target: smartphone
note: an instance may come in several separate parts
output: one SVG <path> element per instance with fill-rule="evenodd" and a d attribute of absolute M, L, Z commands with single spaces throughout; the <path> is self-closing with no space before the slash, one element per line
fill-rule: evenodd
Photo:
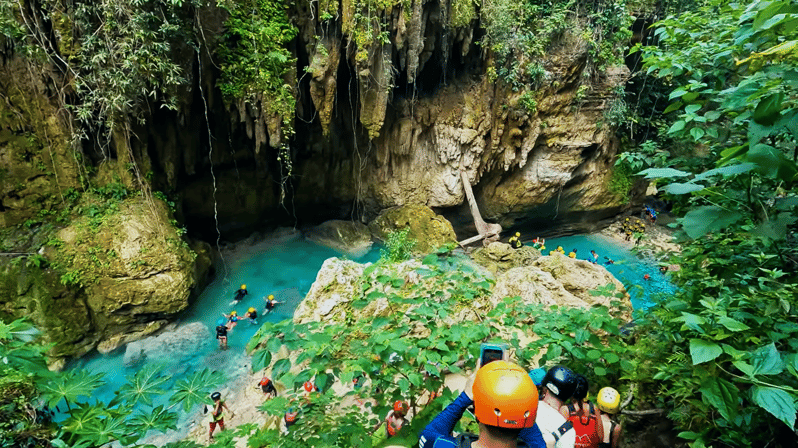
<path fill-rule="evenodd" d="M 481 367 L 491 362 L 498 360 L 502 360 L 504 357 L 504 355 L 508 348 L 507 344 L 503 343 L 482 343 L 480 349 L 480 355 Z"/>

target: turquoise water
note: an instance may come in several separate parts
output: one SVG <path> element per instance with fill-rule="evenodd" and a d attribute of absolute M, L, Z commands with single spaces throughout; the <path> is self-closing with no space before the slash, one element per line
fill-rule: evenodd
<path fill-rule="evenodd" d="M 224 266 L 218 267 L 215 278 L 205 289 L 191 306 L 179 318 L 178 325 L 201 322 L 207 326 L 207 342 L 198 345 L 193 353 L 171 354 L 156 358 L 148 357 L 147 362 L 162 363 L 161 371 L 176 380 L 205 367 L 222 372 L 232 379 L 249 368 L 249 360 L 245 352 L 245 345 L 261 325 L 252 325 L 247 319 L 240 320 L 235 328 L 228 332 L 228 350 L 220 350 L 215 335 L 216 321 L 234 309 L 242 317 L 251 306 L 259 312 L 258 324 L 268 321 L 277 322 L 292 317 L 294 310 L 307 293 L 324 261 L 331 257 L 341 257 L 339 252 L 307 242 L 296 233 L 284 236 L 267 238 L 260 242 L 252 244 L 239 243 L 231 250 L 223 251 Z M 105 386 L 95 391 L 92 397 L 104 402 L 111 401 L 118 386 L 126 382 L 126 377 L 134 375 L 142 366 L 126 367 L 124 363 L 124 347 L 117 352 L 106 355 L 96 354 L 85 357 L 74 366 L 105 373 Z M 273 293 L 277 301 L 286 302 L 278 305 L 270 314 L 262 315 L 265 305 L 264 297 Z M 242 284 L 246 284 L 249 293 L 238 305 L 231 305 L 234 293 Z M 379 256 L 378 250 L 372 250 L 369 254 L 355 260 L 361 262 L 375 261 Z"/>
<path fill-rule="evenodd" d="M 548 252 L 562 246 L 567 255 L 572 249 L 577 248 L 577 259 L 592 260 L 590 250 L 595 250 L 599 257 L 599 262 L 625 286 L 630 294 L 634 310 L 644 310 L 657 302 L 659 297 L 675 292 L 675 288 L 668 279 L 668 274 L 663 275 L 652 261 L 641 259 L 627 249 L 617 241 L 600 235 L 574 236 L 546 239 L 546 249 L 544 253 L 548 256 Z M 614 260 L 614 264 L 606 264 L 607 258 Z M 643 277 L 647 274 L 651 277 L 647 280 Z"/>

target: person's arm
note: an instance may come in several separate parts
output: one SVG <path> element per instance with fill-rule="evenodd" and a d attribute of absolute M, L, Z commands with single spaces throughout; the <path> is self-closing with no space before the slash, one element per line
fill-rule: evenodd
<path fill-rule="evenodd" d="M 541 432 L 536 423 L 530 428 L 525 428 L 521 430 L 519 434 L 519 438 L 526 444 L 528 448 L 546 448 L 546 444 L 544 440 Z"/>
<path fill-rule="evenodd" d="M 621 437 L 621 424 L 619 423 L 617 424 L 616 424 L 612 434 L 611 437 L 612 444 L 612 448 L 618 448 L 620 439 Z"/>
<path fill-rule="evenodd" d="M 455 425 L 459 421 L 467 407 L 473 403 L 466 393 L 462 392 L 459 396 L 442 411 L 427 425 L 421 433 L 419 447 L 422 448 L 430 448 L 434 446 L 435 440 L 441 437 L 450 437 Z"/>

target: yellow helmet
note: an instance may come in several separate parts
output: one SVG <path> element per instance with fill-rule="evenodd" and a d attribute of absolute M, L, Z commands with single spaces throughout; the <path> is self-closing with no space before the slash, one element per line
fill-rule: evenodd
<path fill-rule="evenodd" d="M 270 294 L 268 297 L 269 300 L 273 300 L 274 299 L 274 295 Z"/>
<path fill-rule="evenodd" d="M 240 289 L 245 289 L 243 290 L 247 289 L 247 288 L 246 284 L 242 284 Z"/>
<path fill-rule="evenodd" d="M 627 216 L 627 218 L 625 218 L 625 221 L 629 221 L 630 220 Z"/>
<path fill-rule="evenodd" d="M 604 387 L 599 392 L 596 399 L 598 407 L 604 412 L 614 414 L 618 412 L 620 403 L 620 395 L 617 390 L 611 387 Z"/>
<path fill-rule="evenodd" d="M 516 237 L 520 237 L 520 232 L 516 232 L 515 235 Z"/>
<path fill-rule="evenodd" d="M 234 310 L 230 312 L 231 317 L 232 316 L 236 316 L 237 314 L 238 313 Z"/>
<path fill-rule="evenodd" d="M 248 309 L 248 313 L 249 312 L 251 313 L 256 311 L 255 308 L 251 307 Z"/>

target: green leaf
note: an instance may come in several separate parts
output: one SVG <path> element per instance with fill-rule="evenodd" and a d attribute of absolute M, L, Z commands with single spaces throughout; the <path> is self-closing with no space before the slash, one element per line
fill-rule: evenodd
<path fill-rule="evenodd" d="M 747 161 L 758 165 L 757 172 L 770 178 L 775 178 L 787 182 L 792 182 L 793 178 L 798 170 L 794 162 L 786 158 L 780 150 L 771 146 L 764 144 L 756 144 L 747 154 Z"/>
<path fill-rule="evenodd" d="M 600 377 L 605 376 L 606 376 L 608 372 L 607 371 L 604 367 L 596 366 L 594 369 L 595 374 Z"/>
<path fill-rule="evenodd" d="M 698 175 L 694 179 L 694 181 L 701 180 L 717 175 L 721 175 L 725 177 L 728 177 L 744 173 L 753 169 L 757 166 L 752 163 L 743 163 L 741 164 L 729 165 L 707 171 Z"/>
<path fill-rule="evenodd" d="M 697 191 L 703 190 L 705 187 L 701 185 L 690 182 L 686 183 L 671 183 L 664 187 L 664 191 L 670 194 L 678 195 L 691 193 Z"/>
<path fill-rule="evenodd" d="M 693 127 L 690 131 L 690 135 L 692 136 L 695 141 L 697 141 L 702 138 L 705 134 L 705 131 L 702 129 L 697 127 Z"/>
<path fill-rule="evenodd" d="M 692 338 L 694 339 L 690 339 L 690 352 L 692 359 L 693 365 L 695 365 L 710 361 L 715 359 L 722 354 L 723 350 L 718 344 L 700 339 Z"/>
<path fill-rule="evenodd" d="M 685 108 L 685 112 L 688 114 L 694 114 L 701 109 L 702 106 L 699 104 L 691 104 L 686 107 Z"/>
<path fill-rule="evenodd" d="M 290 370 L 291 366 L 291 361 L 286 358 L 276 361 L 272 369 L 272 377 L 274 380 L 278 380 Z"/>
<path fill-rule="evenodd" d="M 223 382 L 224 376 L 219 372 L 212 372 L 207 368 L 194 372 L 187 377 L 179 380 L 175 383 L 174 392 L 169 401 L 172 404 L 181 403 L 185 412 L 188 412 L 196 405 L 209 402 L 209 395 L 213 388 L 217 386 Z"/>
<path fill-rule="evenodd" d="M 685 215 L 680 221 L 685 231 L 690 238 L 696 239 L 708 233 L 724 229 L 740 220 L 743 216 L 740 212 L 732 210 L 728 210 L 715 206 L 703 206 L 692 210 Z"/>
<path fill-rule="evenodd" d="M 758 405 L 786 424 L 791 430 L 795 427 L 796 413 L 796 408 L 792 396 L 785 391 L 773 387 L 755 386 L 752 389 L 752 399 Z"/>
<path fill-rule="evenodd" d="M 272 356 L 270 351 L 266 350 L 259 350 L 253 355 L 252 360 L 252 371 L 255 372 L 259 371 L 269 366 L 271 362 Z"/>
<path fill-rule="evenodd" d="M 678 132 L 684 129 L 687 123 L 683 120 L 679 120 L 674 123 L 670 128 L 667 133 L 669 134 L 673 134 Z"/>
<path fill-rule="evenodd" d="M 73 403 L 80 397 L 91 397 L 95 389 L 100 387 L 106 383 L 102 379 L 104 375 L 101 373 L 92 374 L 84 369 L 79 370 L 65 371 L 60 375 L 55 377 L 48 383 L 42 387 L 42 392 L 48 401 L 48 405 L 53 409 L 63 399 Z"/>
<path fill-rule="evenodd" d="M 733 365 L 741 371 L 747 376 L 752 378 L 754 375 L 754 367 L 748 363 L 745 362 L 740 360 L 736 360 L 738 361 L 733 361 Z"/>
<path fill-rule="evenodd" d="M 731 331 L 742 331 L 750 329 L 750 327 L 741 322 L 734 319 L 727 317 L 723 316 L 719 318 L 718 323 L 722 325 Z"/>
<path fill-rule="evenodd" d="M 438 254 L 436 253 L 431 253 L 424 257 L 422 261 L 423 264 L 428 265 L 436 265 L 438 261 Z"/>
<path fill-rule="evenodd" d="M 668 178 L 673 177 L 686 177 L 690 175 L 690 173 L 670 168 L 650 168 L 639 172 L 638 175 L 645 175 L 647 179 Z"/>
<path fill-rule="evenodd" d="M 774 343 L 767 344 L 769 345 L 761 347 L 754 352 L 752 359 L 752 363 L 754 367 L 754 374 L 775 375 L 780 374 L 784 369 L 784 364 L 778 351 Z"/>
<path fill-rule="evenodd" d="M 675 102 L 670 104 L 663 112 L 663 114 L 667 114 L 676 110 L 678 110 L 685 104 L 681 101 L 677 101 Z"/>
<path fill-rule="evenodd" d="M 140 401 L 148 405 L 152 405 L 152 399 L 165 393 L 164 384 L 171 379 L 161 374 L 164 366 L 157 364 L 150 364 L 141 369 L 134 375 L 128 377 L 128 383 L 123 385 L 116 393 L 117 395 L 116 399 L 122 400 L 131 405 L 135 405 Z"/>
<path fill-rule="evenodd" d="M 700 390 L 703 401 L 719 410 L 721 414 L 727 421 L 732 422 L 736 415 L 739 403 L 739 399 L 737 387 L 728 381 L 721 378 L 712 377 L 708 377 L 703 380 Z"/>

